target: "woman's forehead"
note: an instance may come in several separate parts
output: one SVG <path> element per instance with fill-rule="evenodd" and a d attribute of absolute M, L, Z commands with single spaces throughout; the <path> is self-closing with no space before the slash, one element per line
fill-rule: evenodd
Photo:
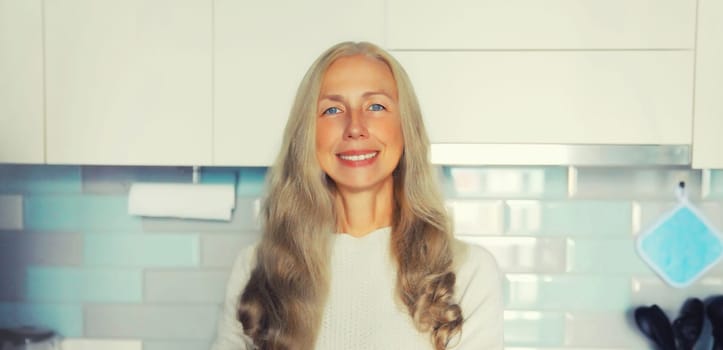
<path fill-rule="evenodd" d="M 334 61 L 327 69 L 322 78 L 321 95 L 330 94 L 334 94 L 340 90 L 360 90 L 360 93 L 365 93 L 376 92 L 384 94 L 396 99 L 397 93 L 397 85 L 391 70 L 387 64 L 379 59 L 363 55 L 355 55 L 342 57 Z"/>

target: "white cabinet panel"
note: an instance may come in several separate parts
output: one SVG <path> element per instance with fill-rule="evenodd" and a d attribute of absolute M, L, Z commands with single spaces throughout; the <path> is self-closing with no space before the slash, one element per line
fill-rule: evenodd
<path fill-rule="evenodd" d="M 699 7 L 696 65 L 695 104 L 693 151 L 693 168 L 723 168 L 723 2 L 719 0 L 700 0 Z"/>
<path fill-rule="evenodd" d="M 385 16 L 383 0 L 353 1 L 316 0 L 312 1 L 279 0 L 256 2 L 229 0 L 216 0 L 215 5 L 215 65 L 214 126 L 215 164 L 259 166 L 270 165 L 278 153 L 283 131 L 297 87 L 304 74 L 315 58 L 332 45 L 342 41 L 370 41 L 383 46 Z"/>
<path fill-rule="evenodd" d="M 42 4 L 40 0 L 0 0 L 0 163 L 44 163 L 43 78 L 42 15 Z"/>
<path fill-rule="evenodd" d="M 388 46 L 393 49 L 627 49 L 694 48 L 696 0 L 451 0 L 445 1 L 423 0 L 388 0 Z"/>
<path fill-rule="evenodd" d="M 409 74 L 420 101 L 432 143 L 558 143 L 579 144 L 690 144 L 692 129 L 692 78 L 693 53 L 686 51 L 651 52 L 637 51 L 587 52 L 560 51 L 505 52 L 394 52 Z"/>
<path fill-rule="evenodd" d="M 46 0 L 46 20 L 45 31 L 47 71 L 47 146 L 49 163 L 115 164 L 202 165 L 212 163 L 212 0 Z"/>

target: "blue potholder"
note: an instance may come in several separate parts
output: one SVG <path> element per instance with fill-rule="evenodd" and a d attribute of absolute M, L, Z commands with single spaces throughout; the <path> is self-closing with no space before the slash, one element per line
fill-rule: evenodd
<path fill-rule="evenodd" d="M 644 261 L 648 264 L 670 285 L 679 288 L 684 288 L 691 284 L 717 263 L 723 255 L 723 236 L 684 198 L 680 198 L 680 204 L 670 212 L 662 217 L 657 223 L 638 237 L 637 244 L 637 251 Z"/>

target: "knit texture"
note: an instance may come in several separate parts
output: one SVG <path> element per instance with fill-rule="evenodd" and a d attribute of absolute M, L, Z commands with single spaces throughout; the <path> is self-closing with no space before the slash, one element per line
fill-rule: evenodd
<path fill-rule="evenodd" d="M 430 334 L 417 331 L 410 316 L 395 294 L 396 276 L 395 264 L 390 253 L 390 227 L 379 229 L 359 238 L 344 234 L 335 234 L 333 240 L 330 289 L 316 345 L 318 350 L 357 349 L 433 349 Z M 461 336 L 454 338 L 448 349 L 503 349 L 502 302 L 500 273 L 493 257 L 481 247 L 460 243 L 455 252 L 456 277 L 455 296 L 461 307 L 464 319 Z M 218 334 L 212 350 L 252 349 L 250 339 L 243 334 L 241 324 L 235 319 L 238 298 L 248 280 L 253 264 L 253 247 L 239 254 L 229 280 L 225 305 L 218 326 Z"/>

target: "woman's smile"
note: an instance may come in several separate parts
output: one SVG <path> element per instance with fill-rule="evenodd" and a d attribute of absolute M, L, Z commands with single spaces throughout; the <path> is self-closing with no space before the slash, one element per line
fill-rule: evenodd
<path fill-rule="evenodd" d="M 377 159 L 378 151 L 358 150 L 352 150 L 339 153 L 337 155 L 343 165 L 353 167 L 357 167 L 369 165 L 373 163 Z"/>

